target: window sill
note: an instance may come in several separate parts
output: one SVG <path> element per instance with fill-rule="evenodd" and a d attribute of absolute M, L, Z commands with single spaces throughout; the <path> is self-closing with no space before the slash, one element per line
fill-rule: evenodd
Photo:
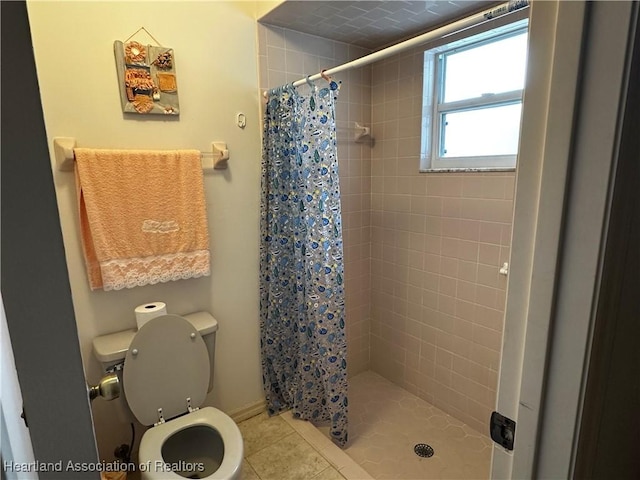
<path fill-rule="evenodd" d="M 456 167 L 452 168 L 446 168 L 420 169 L 418 173 L 467 173 L 474 172 L 478 173 L 493 172 L 515 172 L 516 168 L 514 167 L 489 167 L 485 168 L 463 167 Z"/>

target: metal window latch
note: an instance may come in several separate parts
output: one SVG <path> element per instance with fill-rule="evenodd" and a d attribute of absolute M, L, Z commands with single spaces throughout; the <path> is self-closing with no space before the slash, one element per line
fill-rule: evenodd
<path fill-rule="evenodd" d="M 494 411 L 491 416 L 490 423 L 490 433 L 492 440 L 508 450 L 513 450 L 515 436 L 516 422 L 511 419 L 500 414 Z"/>

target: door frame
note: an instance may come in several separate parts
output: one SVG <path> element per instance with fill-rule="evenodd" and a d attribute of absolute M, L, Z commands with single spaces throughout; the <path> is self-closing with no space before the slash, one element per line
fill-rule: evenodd
<path fill-rule="evenodd" d="M 511 264 L 498 395 L 498 411 L 517 421 L 514 452 L 494 446 L 491 478 L 569 478 L 573 471 L 587 356 L 589 349 L 611 186 L 621 98 L 624 93 L 630 20 L 634 6 L 631 2 L 555 2 L 533 2 L 530 28 L 532 38 L 538 34 L 539 45 L 533 45 L 533 62 L 539 62 L 528 78 L 540 87 L 524 100 L 521 151 L 517 177 Z"/>
<path fill-rule="evenodd" d="M 638 192 L 640 177 L 640 81 L 629 81 L 621 124 L 616 173 L 606 240 L 595 322 L 593 326 L 593 340 L 588 357 L 588 376 L 585 386 L 584 403 L 580 418 L 580 437 L 578 442 L 574 478 L 640 478 L 640 457 L 636 448 L 640 442 L 640 416 L 637 411 L 640 400 L 640 351 L 637 347 L 637 340 L 640 336 L 640 297 L 638 291 L 640 276 L 640 199 Z M 640 79 L 640 6 L 635 6 L 635 36 L 628 79 Z"/>

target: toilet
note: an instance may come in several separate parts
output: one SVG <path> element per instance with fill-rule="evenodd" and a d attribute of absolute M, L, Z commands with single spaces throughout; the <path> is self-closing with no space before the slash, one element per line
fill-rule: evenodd
<path fill-rule="evenodd" d="M 243 454 L 243 442 L 239 429 L 233 420 L 223 412 L 213 407 L 200 408 L 213 384 L 213 361 L 217 321 L 205 311 L 183 316 L 163 315 L 146 322 L 139 330 L 131 330 L 94 338 L 94 353 L 107 369 L 124 361 L 122 372 L 123 389 L 130 411 L 143 425 L 150 426 L 140 441 L 138 460 L 142 480 L 195 478 L 213 480 L 231 480 L 239 478 Z"/>

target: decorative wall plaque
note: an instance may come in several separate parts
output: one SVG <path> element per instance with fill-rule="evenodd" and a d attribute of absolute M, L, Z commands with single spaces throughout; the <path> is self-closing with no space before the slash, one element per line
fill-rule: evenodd
<path fill-rule="evenodd" d="M 114 49 L 122 108 L 124 113 L 146 114 L 179 115 L 178 89 L 176 76 L 174 52 L 171 48 L 149 45 L 144 45 L 136 41 L 114 41 Z"/>

